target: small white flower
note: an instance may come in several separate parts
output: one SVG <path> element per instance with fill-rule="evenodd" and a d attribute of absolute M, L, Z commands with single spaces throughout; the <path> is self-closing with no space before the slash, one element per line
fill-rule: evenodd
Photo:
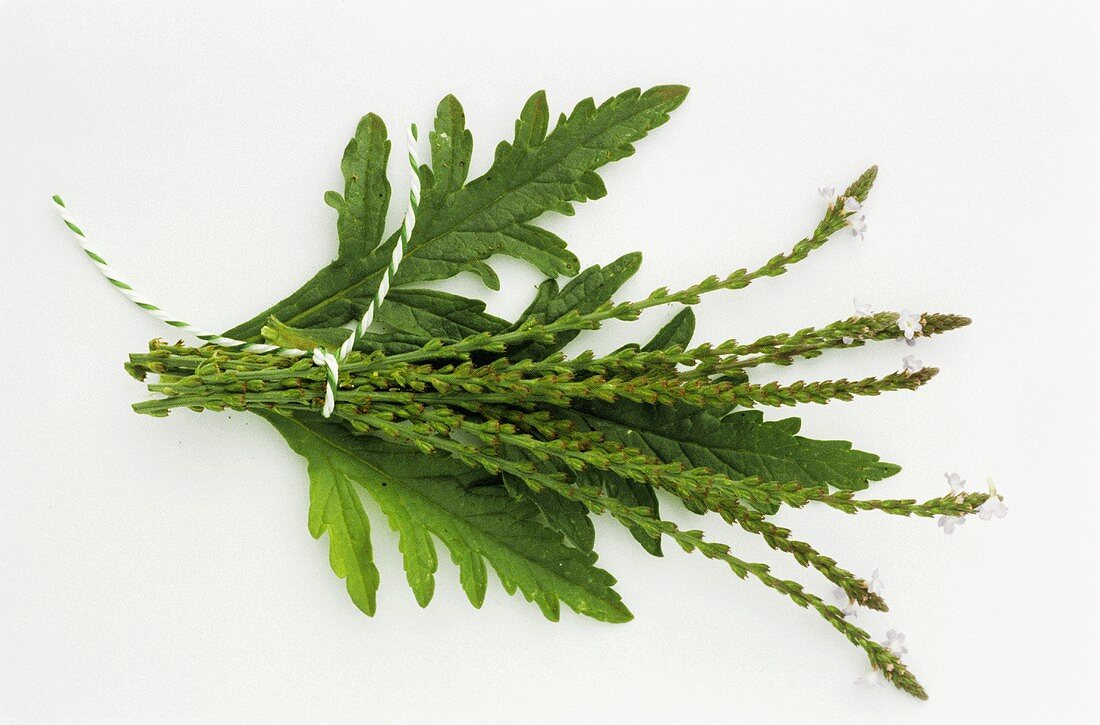
<path fill-rule="evenodd" d="M 913 374 L 921 371 L 924 367 L 922 361 L 918 359 L 916 359 L 914 355 L 906 355 L 902 361 L 906 374 Z"/>
<path fill-rule="evenodd" d="M 885 587 L 883 582 L 879 576 L 879 570 L 875 569 L 872 573 L 871 579 L 868 583 L 867 588 L 868 592 L 882 596 L 885 590 Z"/>
<path fill-rule="evenodd" d="M 1001 496 L 997 493 L 996 488 L 991 479 L 987 479 L 989 487 L 989 498 L 978 508 L 978 515 L 981 520 L 990 520 L 994 517 L 999 518 L 1004 518 L 1008 512 L 1008 508 L 1004 503 Z"/>
<path fill-rule="evenodd" d="M 828 186 L 826 187 L 819 187 L 817 191 L 820 196 L 825 199 L 830 200 L 834 199 L 836 195 L 835 192 L 835 187 Z"/>
<path fill-rule="evenodd" d="M 945 472 L 944 475 L 945 479 L 949 486 L 952 496 L 958 496 L 963 495 L 966 483 L 967 482 L 956 473 L 949 473 Z"/>
<path fill-rule="evenodd" d="M 854 313 L 853 317 L 858 318 L 871 317 L 873 312 L 870 304 L 860 302 L 859 298 L 853 297 L 853 301 Z M 842 342 L 846 345 L 851 345 L 855 338 L 848 336 L 842 336 Z"/>
<path fill-rule="evenodd" d="M 881 643 L 888 651 L 897 656 L 903 656 L 909 651 L 905 645 L 905 635 L 899 631 L 893 630 L 889 630 L 886 634 L 886 641 Z"/>
<path fill-rule="evenodd" d="M 850 230 L 852 236 L 863 240 L 867 229 L 867 225 L 865 221 L 865 215 L 860 214 L 858 215 L 853 215 L 846 220 L 846 223 Z"/>
<path fill-rule="evenodd" d="M 862 205 L 858 200 L 853 197 L 845 197 L 843 203 L 843 210 L 848 216 L 844 222 L 853 236 L 862 239 L 867 229 L 867 225 L 865 219 L 865 215 L 860 213 Z"/>
<path fill-rule="evenodd" d="M 886 681 L 879 670 L 872 669 L 856 679 L 854 684 L 865 687 L 885 687 Z"/>
<path fill-rule="evenodd" d="M 853 617 L 857 615 L 858 611 L 858 606 L 841 587 L 836 587 L 833 592 L 833 597 L 838 602 L 837 606 L 841 611 L 843 617 Z"/>
<path fill-rule="evenodd" d="M 964 492 L 966 481 L 956 473 L 949 473 L 945 472 L 944 475 L 945 479 L 949 486 L 952 495 L 958 495 Z"/>
<path fill-rule="evenodd" d="M 956 528 L 965 524 L 966 522 L 964 517 L 960 516 L 940 516 L 937 521 L 939 527 L 943 528 L 945 534 L 951 535 Z"/>
<path fill-rule="evenodd" d="M 903 309 L 899 316 L 897 324 L 899 328 L 903 333 L 906 340 L 911 342 L 917 333 L 921 332 L 922 328 L 921 318 L 919 314 L 910 313 L 907 309 Z"/>

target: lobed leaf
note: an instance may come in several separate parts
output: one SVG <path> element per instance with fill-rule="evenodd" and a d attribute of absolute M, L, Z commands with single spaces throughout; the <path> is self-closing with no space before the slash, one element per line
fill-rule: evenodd
<path fill-rule="evenodd" d="M 500 282 L 485 260 L 495 254 L 506 254 L 528 261 L 549 276 L 577 274 L 580 265 L 561 239 L 531 222 L 546 211 L 572 214 L 572 203 L 603 197 L 606 189 L 594 169 L 633 154 L 633 143 L 664 122 L 688 94 L 684 86 L 659 86 L 644 92 L 634 88 L 596 106 L 591 98 L 581 102 L 550 131 L 545 94 L 536 92 L 523 108 L 512 143 L 500 143 L 491 169 L 473 181 L 465 184 L 472 142 L 459 103 L 451 96 L 441 102 L 431 140 L 434 172 L 425 165 L 419 170 L 424 191 L 416 225 L 395 280 L 396 285 L 447 278 L 468 270 L 480 276 L 487 285 L 496 289 Z M 257 339 L 265 321 L 273 316 L 292 328 L 336 327 L 363 313 L 381 282 L 398 238 L 397 232 L 378 245 L 390 187 L 378 177 L 389 148 L 381 120 L 369 114 L 360 124 L 341 164 L 346 183 L 343 197 L 331 191 L 325 199 L 339 211 L 340 256 L 289 297 L 226 333 L 238 339 Z"/>
<path fill-rule="evenodd" d="M 445 544 L 459 569 L 461 583 L 471 603 L 480 608 L 487 586 L 486 560 L 492 566 L 509 595 L 519 590 L 527 600 L 535 602 L 547 618 L 557 621 L 561 602 L 578 612 L 606 622 L 627 622 L 632 616 L 612 587 L 615 578 L 595 565 L 596 554 L 566 546 L 560 534 L 539 523 L 535 505 L 516 501 L 499 485 L 471 485 L 484 481 L 484 474 L 445 456 L 429 455 L 373 437 L 356 435 L 309 412 L 290 415 L 260 412 L 312 466 L 325 467 L 363 487 L 374 498 L 400 536 L 408 580 L 422 606 L 430 600 L 434 586 L 435 554 L 427 531 Z"/>
<path fill-rule="evenodd" d="M 535 298 L 510 329 L 517 329 L 523 322 L 534 317 L 545 323 L 554 321 L 570 312 L 589 313 L 608 301 L 628 279 L 634 275 L 640 266 L 642 258 L 641 253 L 629 253 L 603 267 L 596 265 L 587 268 L 559 290 L 556 280 L 547 278 L 539 287 Z M 569 331 L 556 334 L 552 345 L 533 343 L 510 348 L 506 357 L 512 360 L 541 359 L 560 350 L 578 335 L 580 331 Z"/>
<path fill-rule="evenodd" d="M 797 436 L 801 423 L 796 417 L 767 422 L 757 410 L 736 411 L 721 418 L 710 410 L 683 405 L 655 406 L 620 400 L 609 404 L 578 401 L 570 414 L 586 427 L 602 431 L 608 438 L 668 462 L 680 461 L 691 467 L 706 467 L 735 479 L 757 476 L 769 481 L 795 481 L 807 486 L 831 486 L 846 490 L 862 490 L 872 481 L 880 480 L 899 472 L 899 466 L 881 461 L 877 455 L 853 449 L 850 442 L 819 440 Z"/>
<path fill-rule="evenodd" d="M 349 480 L 322 454 L 309 459 L 310 501 L 308 524 L 311 535 L 317 540 L 327 531 L 329 538 L 331 567 L 338 577 L 346 579 L 347 590 L 352 600 L 360 610 L 371 616 L 375 613 L 379 573 L 373 561 L 369 521 L 357 492 Z"/>

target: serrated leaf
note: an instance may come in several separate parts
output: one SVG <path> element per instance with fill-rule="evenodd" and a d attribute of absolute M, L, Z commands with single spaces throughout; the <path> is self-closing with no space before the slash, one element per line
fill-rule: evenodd
<path fill-rule="evenodd" d="M 649 342 L 640 349 L 644 351 L 664 350 L 674 345 L 687 348 L 690 344 L 695 328 L 696 321 L 693 310 L 689 307 L 685 307 L 664 325 Z"/>
<path fill-rule="evenodd" d="M 535 601 L 548 619 L 557 620 L 561 602 L 579 613 L 610 622 L 628 621 L 632 616 L 612 587 L 615 578 L 595 565 L 596 556 L 565 545 L 560 534 L 539 524 L 535 505 L 514 500 L 501 485 L 471 485 L 485 476 L 450 458 L 426 454 L 372 437 L 354 435 L 338 424 L 328 422 L 313 413 L 299 413 L 292 416 L 260 412 L 261 416 L 273 424 L 294 450 L 311 462 L 317 461 L 367 489 L 399 532 L 410 582 L 430 582 L 434 571 L 423 543 L 425 529 L 444 543 L 460 571 L 460 581 L 472 604 L 480 606 L 484 597 L 487 579 L 484 561 L 489 561 L 509 594 L 519 590 L 530 601 Z M 425 604 L 432 592 L 429 584 L 416 584 L 418 600 Z"/>
<path fill-rule="evenodd" d="M 655 491 L 651 485 L 627 480 L 612 473 L 601 471 L 588 471 L 583 474 L 588 483 L 602 486 L 608 495 L 630 506 L 643 506 L 651 509 L 655 517 L 659 517 L 659 502 Z M 663 326 L 650 341 L 640 348 L 647 351 L 665 349 L 673 345 L 689 346 L 695 327 L 695 317 L 691 308 L 685 307 Z M 635 526 L 627 527 L 635 539 L 646 551 L 655 556 L 663 556 L 661 538 L 654 536 Z"/>
<path fill-rule="evenodd" d="M 431 173 L 421 199 L 426 199 L 429 206 L 435 206 L 464 185 L 468 174 L 473 145 L 472 133 L 465 128 L 465 114 L 461 105 L 453 95 L 448 95 L 438 104 L 434 129 L 428 136 L 432 155 Z"/>
<path fill-rule="evenodd" d="M 447 340 L 457 340 L 479 332 L 495 332 L 505 329 L 510 325 L 507 321 L 486 313 L 484 302 L 441 291 L 421 289 L 394 289 L 386 299 L 386 303 L 379 308 L 379 321 L 392 330 L 425 339 L 436 338 Z"/>
<path fill-rule="evenodd" d="M 633 143 L 667 120 L 668 114 L 682 102 L 688 90 L 681 86 L 661 86 L 642 93 L 638 88 L 622 93 L 597 107 L 590 99 L 583 101 L 548 134 L 549 108 L 544 92 L 535 93 L 526 103 L 517 122 L 513 142 L 499 144 L 490 170 L 464 187 L 446 194 L 426 195 L 412 242 L 419 250 L 398 272 L 399 283 L 446 278 L 463 271 L 467 260 L 483 260 L 498 252 L 527 259 L 549 276 L 577 273 L 576 257 L 565 250 L 565 243 L 553 234 L 528 223 L 549 210 L 571 214 L 571 204 L 601 197 L 607 193 L 595 169 L 633 153 Z"/>
<path fill-rule="evenodd" d="M 684 86 L 658 86 L 643 93 L 635 88 L 596 106 L 591 99 L 583 101 L 548 134 L 548 111 L 544 94 L 535 94 L 524 107 L 512 142 L 499 144 L 492 168 L 476 180 L 461 186 L 454 168 L 468 162 L 468 141 L 460 108 L 454 99 L 444 99 L 437 120 L 433 153 L 438 146 L 441 163 L 452 168 L 437 179 L 425 166 L 421 170 L 424 194 L 412 238 L 406 246 L 395 284 L 447 278 L 468 270 L 494 289 L 500 282 L 485 260 L 495 254 L 506 254 L 526 260 L 550 276 L 577 274 L 579 264 L 560 238 L 530 222 L 547 211 L 571 213 L 572 203 L 602 197 L 606 191 L 595 169 L 633 153 L 633 143 L 664 122 L 688 93 Z M 379 285 L 398 237 L 396 233 L 368 254 L 362 250 L 368 242 L 341 244 L 341 255 L 295 293 L 226 334 L 239 339 L 256 339 L 266 318 L 273 315 L 291 328 L 336 327 L 363 313 Z M 349 219 L 356 208 L 363 214 L 345 225 L 365 230 L 360 238 L 369 241 L 379 222 L 368 196 L 376 187 L 347 185 L 342 201 Z M 348 168 L 362 160 L 359 141 Z M 438 142 L 440 132 L 460 141 L 448 144 Z M 376 147 L 375 125 L 367 124 Z M 329 202 L 341 204 L 330 193 Z"/>
<path fill-rule="evenodd" d="M 387 355 L 393 355 L 421 350 L 429 339 L 421 335 L 414 335 L 393 331 L 374 333 L 368 332 L 356 343 L 356 350 L 367 351 L 381 351 Z"/>
<path fill-rule="evenodd" d="M 537 316 L 543 323 L 552 322 L 570 312 L 589 313 L 612 298 L 615 292 L 638 270 L 642 258 L 640 253 L 629 253 L 603 267 L 596 265 L 587 268 L 559 290 L 556 280 L 548 279 L 541 284 L 534 300 L 511 328 L 516 330 L 524 321 Z M 578 330 L 555 334 L 554 344 L 531 343 L 509 349 L 508 356 L 511 360 L 541 359 L 561 349 L 578 335 Z"/>
<path fill-rule="evenodd" d="M 256 339 L 267 320 L 273 316 L 292 328 L 337 327 L 353 319 L 357 319 L 373 301 L 375 293 L 389 262 L 398 237 L 395 233 L 372 253 L 364 257 L 341 257 L 320 270 L 314 277 L 285 299 L 246 322 L 228 331 L 226 336 L 244 340 Z"/>
<path fill-rule="evenodd" d="M 325 201 L 338 212 L 339 257 L 364 256 L 372 252 L 382 239 L 391 190 L 386 173 L 391 144 L 387 137 L 386 128 L 381 118 L 372 113 L 363 117 L 345 150 L 341 163 L 341 170 L 345 180 L 345 190 L 343 196 L 333 190 L 325 193 Z"/>
<path fill-rule="evenodd" d="M 901 470 L 898 466 L 880 461 L 877 455 L 853 449 L 850 442 L 818 440 L 797 436 L 801 424 L 797 417 L 765 422 L 759 410 L 738 411 L 720 418 L 710 411 L 684 405 L 650 406 L 620 400 L 610 404 L 595 404 L 579 400 L 573 410 L 590 426 L 601 430 L 610 438 L 668 462 L 681 461 L 688 465 L 707 467 L 733 478 L 759 476 L 770 481 L 796 481 L 808 486 L 830 486 L 847 490 L 865 489 L 870 481 L 883 479 Z"/>
<path fill-rule="evenodd" d="M 321 454 L 309 459 L 310 499 L 308 522 L 310 534 L 317 540 L 327 532 L 329 537 L 331 567 L 337 576 L 345 579 L 348 593 L 355 605 L 366 614 L 373 616 L 376 609 L 376 595 L 379 584 L 379 573 L 373 561 L 369 522 L 358 493 L 352 483 Z"/>
<path fill-rule="evenodd" d="M 645 507 L 650 509 L 654 518 L 660 518 L 659 500 L 653 487 L 648 484 L 629 480 L 607 471 L 589 470 L 578 474 L 578 482 L 583 485 L 601 486 L 608 495 L 631 507 Z M 635 525 L 626 525 L 632 536 L 644 550 L 654 556 L 663 556 L 661 537 L 655 537 Z"/>
<path fill-rule="evenodd" d="M 574 546 L 583 551 L 592 552 L 595 541 L 595 531 L 587 508 L 578 502 L 569 500 L 550 490 L 533 491 L 520 480 L 508 474 L 502 476 L 506 488 L 513 497 L 533 503 L 543 515 L 549 526 L 559 532 Z"/>

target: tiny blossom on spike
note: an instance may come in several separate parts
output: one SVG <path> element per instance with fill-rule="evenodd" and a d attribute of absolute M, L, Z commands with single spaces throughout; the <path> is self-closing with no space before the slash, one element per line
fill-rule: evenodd
<path fill-rule="evenodd" d="M 886 634 L 886 640 L 881 644 L 889 651 L 898 656 L 904 655 L 909 651 L 905 645 L 905 635 L 899 631 L 893 630 L 889 630 Z"/>
<path fill-rule="evenodd" d="M 956 528 L 965 524 L 966 522 L 964 517 L 960 516 L 939 516 L 937 522 L 939 527 L 943 529 L 945 534 L 951 535 Z"/>
<path fill-rule="evenodd" d="M 885 586 L 879 575 L 879 570 L 875 569 L 872 573 L 870 581 L 868 582 L 867 589 L 871 594 L 882 596 L 885 590 Z"/>
<path fill-rule="evenodd" d="M 864 238 L 867 227 L 865 220 L 865 215 L 859 214 L 851 217 L 846 221 L 852 235 L 853 236 L 861 240 Z"/>
<path fill-rule="evenodd" d="M 880 671 L 876 669 L 871 669 L 856 679 L 854 684 L 864 687 L 882 687 L 886 685 L 886 680 L 882 675 Z"/>
<path fill-rule="evenodd" d="M 989 498 L 978 508 L 978 516 L 983 520 L 990 520 L 995 517 L 998 518 L 1004 518 L 1008 512 L 1008 508 L 1004 503 L 1001 496 L 997 493 L 996 488 L 991 479 L 988 479 L 989 491 Z"/>
<path fill-rule="evenodd" d="M 858 607 L 856 603 L 852 601 L 850 597 L 846 591 L 840 587 L 836 587 L 833 591 L 833 597 L 838 602 L 837 606 L 844 617 L 853 617 L 857 615 L 858 611 Z"/>
<path fill-rule="evenodd" d="M 912 355 L 906 355 L 902 361 L 904 370 L 907 374 L 911 374 L 919 372 L 924 368 L 922 361 L 916 358 Z"/>
<path fill-rule="evenodd" d="M 827 186 L 825 187 L 819 187 L 817 191 L 820 197 L 830 200 L 836 197 L 835 191 L 835 187 Z"/>
<path fill-rule="evenodd" d="M 944 475 L 946 481 L 950 489 L 951 495 L 958 496 L 964 493 L 966 482 L 958 473 L 949 473 L 945 472 Z"/>
<path fill-rule="evenodd" d="M 921 317 L 919 314 L 911 313 L 907 310 L 902 310 L 899 316 L 897 324 L 907 341 L 912 341 L 917 333 L 921 332 L 923 326 L 921 322 Z"/>

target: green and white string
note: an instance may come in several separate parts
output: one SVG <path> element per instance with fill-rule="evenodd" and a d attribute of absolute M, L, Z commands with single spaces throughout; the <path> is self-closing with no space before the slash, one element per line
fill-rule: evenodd
<path fill-rule="evenodd" d="M 419 159 L 416 151 L 417 129 L 414 123 L 407 131 L 408 161 L 411 168 L 409 203 L 390 262 L 373 298 L 354 328 L 335 354 L 320 346 L 312 350 L 312 361 L 325 369 L 326 378 L 325 399 L 322 411 L 323 417 L 330 417 L 335 405 L 335 392 L 338 386 L 340 362 L 348 356 L 373 322 L 376 309 L 381 305 L 391 286 L 414 228 L 420 199 Z M 154 303 L 125 279 L 90 242 L 82 229 L 74 220 L 71 213 L 60 196 L 54 196 L 53 201 L 64 223 L 73 237 L 100 272 L 120 293 L 148 314 L 181 331 L 211 344 L 239 351 L 298 357 L 308 355 L 310 351 L 262 343 L 253 343 L 227 337 L 196 326 L 169 313 Z"/>

